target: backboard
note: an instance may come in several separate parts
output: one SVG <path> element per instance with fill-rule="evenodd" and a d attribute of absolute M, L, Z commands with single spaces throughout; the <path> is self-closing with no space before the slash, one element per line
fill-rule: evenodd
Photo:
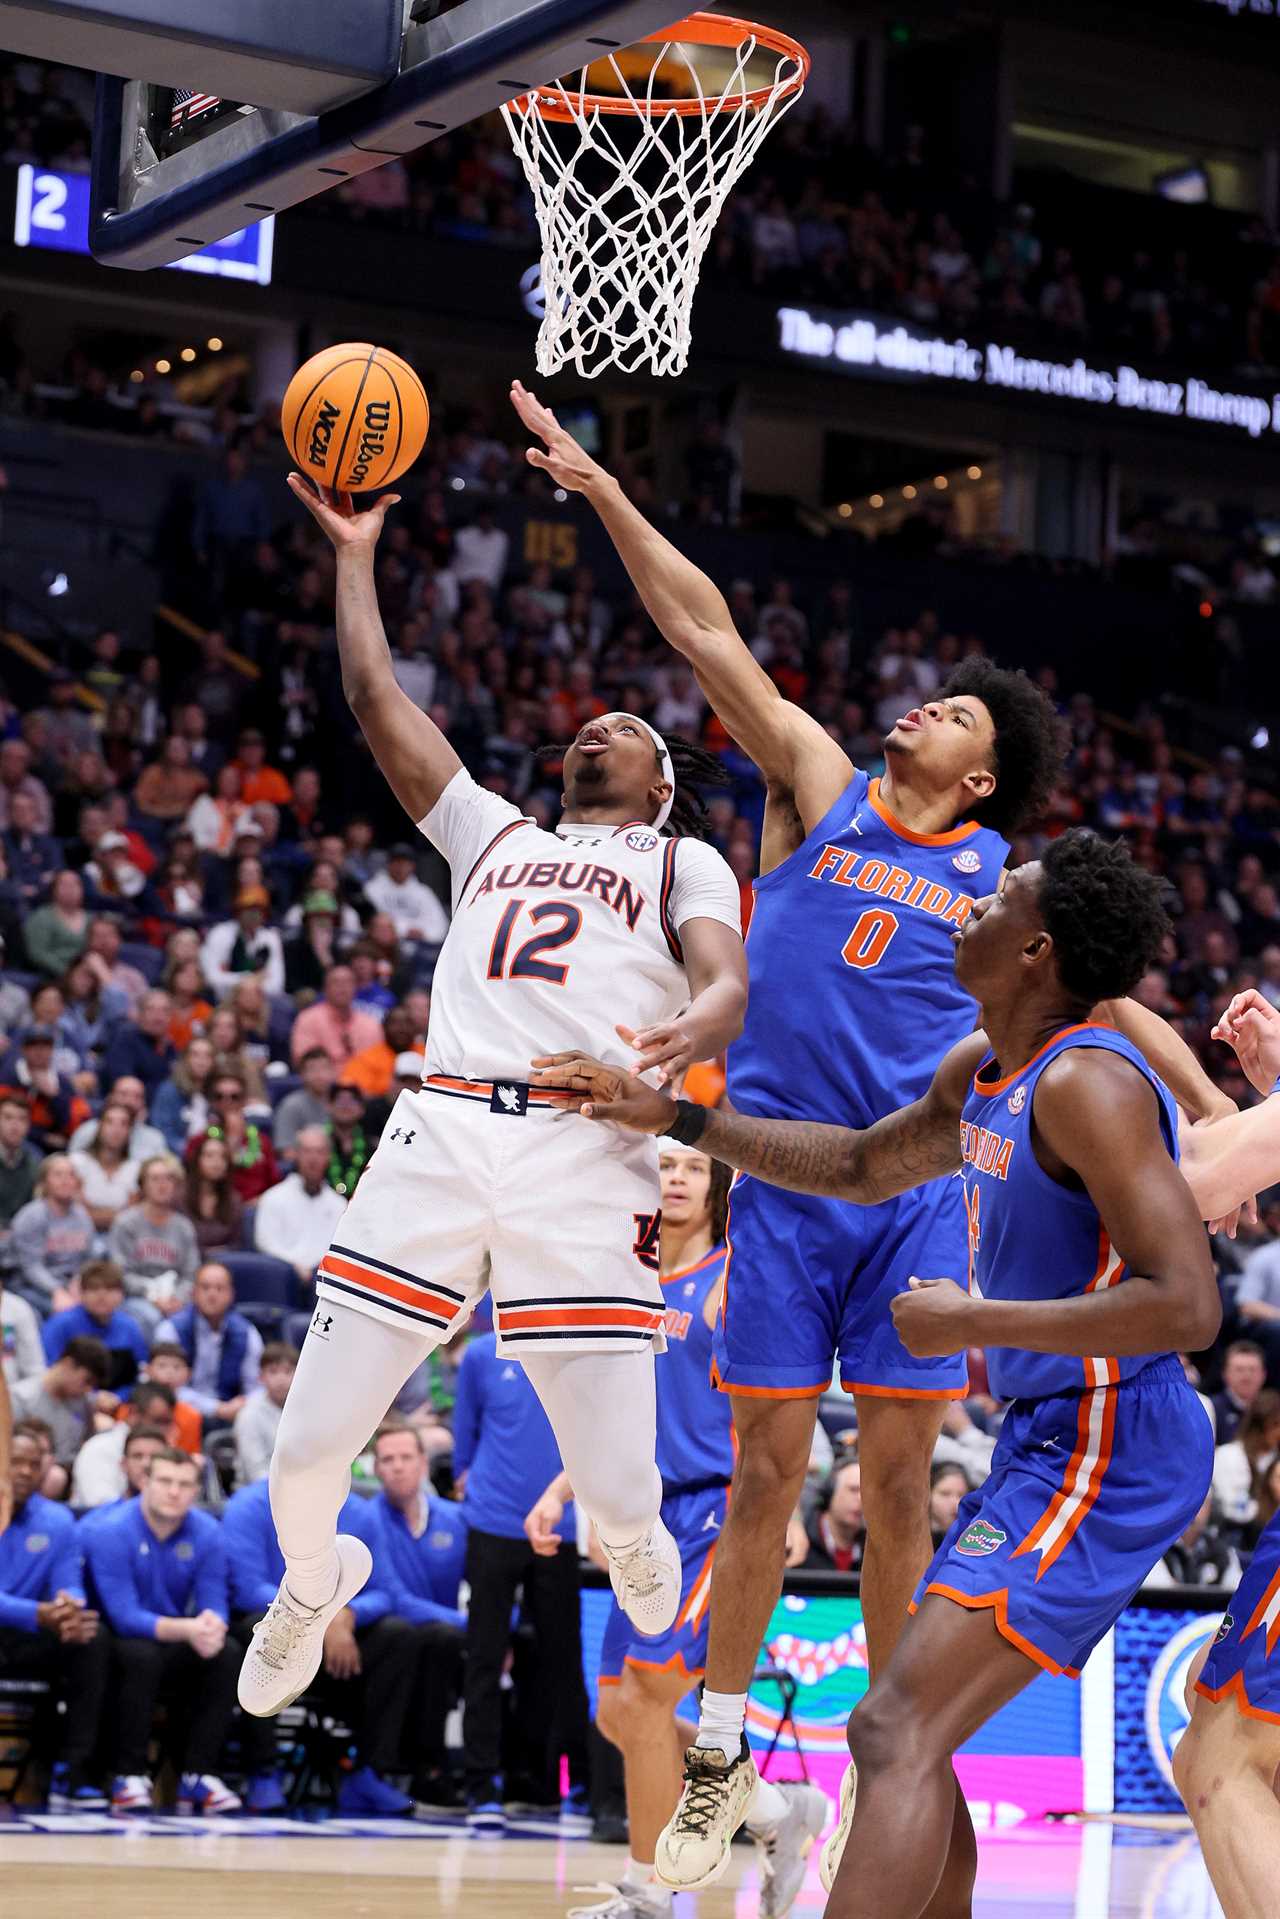
<path fill-rule="evenodd" d="M 390 79 L 327 111 L 304 115 L 279 106 L 227 99 L 208 80 L 199 48 L 193 47 L 184 86 L 173 86 L 172 64 L 166 55 L 163 85 L 154 78 L 99 78 L 93 149 L 90 247 L 100 263 L 137 269 L 165 265 L 411 150 L 525 92 L 661 28 L 680 12 L 679 0 L 464 0 L 432 18 L 415 17 L 433 10 L 429 0 L 395 0 L 403 19 L 398 69 Z M 267 98 L 250 69 L 240 92 Z"/>

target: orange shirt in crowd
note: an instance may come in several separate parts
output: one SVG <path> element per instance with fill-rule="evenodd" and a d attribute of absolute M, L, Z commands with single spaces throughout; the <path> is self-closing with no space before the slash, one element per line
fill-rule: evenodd
<path fill-rule="evenodd" d="M 288 780 L 282 772 L 266 764 L 254 771 L 248 771 L 235 762 L 241 775 L 241 797 L 249 806 L 265 801 L 281 807 L 291 805 L 292 791 Z"/>
<path fill-rule="evenodd" d="M 395 1055 L 383 1038 L 376 1043 L 358 1052 L 348 1061 L 339 1074 L 339 1083 L 354 1085 L 368 1098 L 385 1098 L 393 1087 Z M 409 1049 L 421 1056 L 425 1050 L 420 1044 Z"/>

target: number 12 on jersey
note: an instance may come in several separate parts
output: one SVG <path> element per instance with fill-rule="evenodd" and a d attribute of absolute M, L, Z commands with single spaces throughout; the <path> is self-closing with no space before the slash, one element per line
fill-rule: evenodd
<path fill-rule="evenodd" d="M 571 944 L 581 929 L 583 913 L 576 905 L 564 902 L 541 902 L 528 910 L 528 918 L 538 930 L 516 947 L 514 955 L 510 951 L 518 922 L 526 907 L 525 900 L 517 899 L 507 903 L 495 932 L 486 975 L 489 981 L 527 979 L 563 986 L 570 970 L 566 964 L 547 961 L 540 956 Z"/>

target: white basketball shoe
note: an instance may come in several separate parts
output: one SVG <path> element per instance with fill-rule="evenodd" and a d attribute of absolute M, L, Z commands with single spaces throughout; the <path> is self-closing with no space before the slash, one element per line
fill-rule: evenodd
<path fill-rule="evenodd" d="M 777 1785 L 787 1802 L 787 1812 L 774 1826 L 758 1833 L 748 1826 L 756 1845 L 760 1876 L 759 1919 L 786 1919 L 804 1883 L 809 1852 L 825 1827 L 832 1811 L 830 1802 L 819 1788 L 805 1781 L 782 1781 Z"/>
<path fill-rule="evenodd" d="M 366 1584 L 372 1571 L 372 1556 L 364 1542 L 351 1535 L 338 1535 L 336 1542 L 339 1570 L 336 1591 L 326 1604 L 317 1608 L 305 1607 L 292 1598 L 282 1580 L 274 1602 L 254 1631 L 239 1674 L 237 1696 L 242 1709 L 255 1717 L 273 1717 L 299 1697 L 313 1681 L 322 1660 L 324 1632 L 331 1621 Z"/>
<path fill-rule="evenodd" d="M 819 1877 L 824 1890 L 830 1894 L 847 1842 L 855 1811 L 857 1788 L 857 1766 L 850 1760 L 843 1777 L 840 1793 L 838 1822 L 822 1847 L 819 1865 Z"/>
<path fill-rule="evenodd" d="M 738 1753 L 731 1761 L 720 1748 L 689 1747 L 685 1754 L 684 1784 L 677 1808 L 657 1841 L 654 1872 L 661 1883 L 680 1891 L 698 1891 L 718 1881 L 728 1865 L 733 1836 L 743 1822 L 758 1776 L 744 1735 Z"/>
<path fill-rule="evenodd" d="M 677 1543 L 659 1516 L 648 1538 L 624 1553 L 617 1553 L 601 1540 L 609 1565 L 611 1584 L 618 1603 L 639 1632 L 651 1637 L 663 1634 L 673 1625 L 679 1611 L 682 1581 L 681 1557 Z"/>

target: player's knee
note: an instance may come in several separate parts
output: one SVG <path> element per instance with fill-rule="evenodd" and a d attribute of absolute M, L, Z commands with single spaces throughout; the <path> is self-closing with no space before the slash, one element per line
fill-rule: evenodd
<path fill-rule="evenodd" d="M 915 1770 L 937 1758 L 928 1717 L 916 1711 L 915 1702 L 891 1681 L 879 1681 L 869 1691 L 850 1718 L 847 1737 L 850 1753 L 860 1772 L 875 1773 L 897 1764 Z"/>
<path fill-rule="evenodd" d="M 621 1698 L 622 1688 L 620 1682 L 608 1683 L 599 1684 L 595 1724 L 602 1737 L 616 1746 L 622 1747 L 625 1728 L 625 1709 Z"/>
<path fill-rule="evenodd" d="M 928 1509 L 930 1454 L 903 1447 L 875 1459 L 860 1454 L 862 1503 L 868 1529 L 881 1542 L 897 1533 L 917 1532 Z"/>
<path fill-rule="evenodd" d="M 785 1443 L 766 1432 L 742 1438 L 736 1466 L 729 1512 L 731 1519 L 778 1517 L 784 1527 L 794 1507 L 808 1464 L 808 1444 Z"/>

